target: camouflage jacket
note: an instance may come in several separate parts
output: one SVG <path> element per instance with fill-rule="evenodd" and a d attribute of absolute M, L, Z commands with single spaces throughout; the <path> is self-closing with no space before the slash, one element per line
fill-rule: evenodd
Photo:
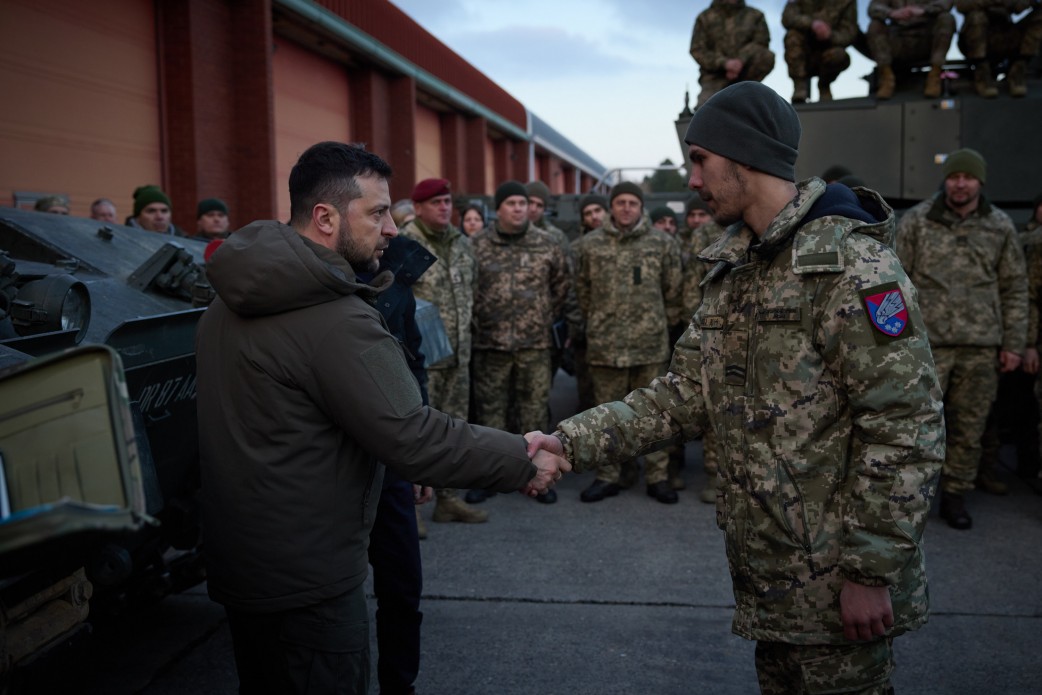
<path fill-rule="evenodd" d="M 820 19 L 829 24 L 832 30 L 829 42 L 832 46 L 845 47 L 851 45 L 858 34 L 856 0 L 788 0 L 781 16 L 784 29 L 810 32 L 813 21 Z"/>
<path fill-rule="evenodd" d="M 558 425 L 568 456 L 579 471 L 697 437 L 712 426 L 721 447 L 721 483 L 717 499 L 717 521 L 724 532 L 736 603 L 733 630 L 742 637 L 802 644 L 844 643 L 838 598 L 845 581 L 890 588 L 897 634 L 925 623 L 929 606 L 921 540 L 945 449 L 941 394 L 915 291 L 893 251 L 880 241 L 891 234 L 894 214 L 876 193 L 859 189 L 861 207 L 882 221 L 873 224 L 838 215 L 808 216 L 825 187 L 819 178 L 799 184 L 799 195 L 782 210 L 759 240 L 749 228 L 737 224 L 700 256 L 714 264 L 704 283 L 705 299 L 674 351 L 669 373 L 618 402 L 597 406 Z"/>
<path fill-rule="evenodd" d="M 701 302 L 702 296 L 701 282 L 712 265 L 698 259 L 697 255 L 721 237 L 725 230 L 714 222 L 707 222 L 695 230 L 685 230 L 685 234 L 681 237 L 682 245 L 682 256 L 684 276 L 683 281 L 683 306 L 687 317 L 692 316 Z"/>
<path fill-rule="evenodd" d="M 610 216 L 601 228 L 585 235 L 579 248 L 579 260 L 576 284 L 579 304 L 586 322 L 587 360 L 593 366 L 627 367 L 667 362 L 670 352 L 668 328 L 682 320 L 682 274 L 679 245 L 670 235 L 651 226 L 650 219 L 645 213 L 633 229 L 621 233 Z"/>
<path fill-rule="evenodd" d="M 920 293 L 922 311 L 932 346 L 963 346 L 996 347 L 1019 354 L 1023 352 L 1027 333 L 1028 313 L 1026 272 L 1021 244 L 1012 221 L 1005 213 L 991 205 L 982 195 L 978 209 L 963 220 L 946 206 L 943 195 L 938 193 L 910 209 L 901 219 L 897 232 L 897 251 L 907 272 Z"/>
<path fill-rule="evenodd" d="M 1042 338 L 1039 334 L 1040 322 L 1040 313 L 1039 308 L 1042 303 L 1042 226 L 1033 219 L 1025 223 L 1019 236 L 1024 252 L 1026 269 L 1028 281 L 1028 322 L 1026 346 L 1038 348 L 1042 346 Z"/>
<path fill-rule="evenodd" d="M 693 29 L 689 53 L 704 71 L 711 72 L 723 72 L 727 60 L 737 58 L 747 63 L 752 57 L 756 47 L 768 47 L 770 39 L 768 27 L 762 12 L 746 6 L 744 0 L 733 4 L 717 0 L 713 0 L 710 7 L 697 16 Z"/>
<path fill-rule="evenodd" d="M 556 316 L 567 315 L 570 330 L 579 332 L 581 321 L 577 306 L 569 306 L 569 295 L 574 298 L 572 281 L 564 251 L 550 233 L 528 224 L 522 232 L 511 234 L 502 231 L 497 223 L 471 237 L 478 268 L 478 278 L 474 309 L 474 348 L 509 351 L 521 349 L 548 349 L 553 347 L 551 328 Z"/>
<path fill-rule="evenodd" d="M 436 364 L 427 365 L 427 369 L 442 369 L 469 366 L 471 351 L 471 325 L 477 276 L 476 263 L 469 239 L 451 225 L 441 233 L 430 229 L 418 219 L 413 219 L 400 230 L 401 235 L 414 239 L 431 250 L 439 259 L 412 286 L 416 297 L 428 301 L 437 306 L 454 351 L 453 357 L 445 359 Z"/>
<path fill-rule="evenodd" d="M 867 12 L 869 18 L 895 24 L 902 27 L 917 27 L 931 24 L 939 14 L 951 12 L 954 0 L 872 0 L 869 4 Z M 920 17 L 899 21 L 893 21 L 889 19 L 889 14 L 894 10 L 903 8 L 909 6 L 918 6 L 923 8 L 925 12 Z"/>
<path fill-rule="evenodd" d="M 574 273 L 576 262 L 576 256 L 571 247 L 571 243 L 564 231 L 554 225 L 543 215 L 534 226 L 548 233 L 562 248 L 565 254 L 568 264 L 569 272 Z"/>

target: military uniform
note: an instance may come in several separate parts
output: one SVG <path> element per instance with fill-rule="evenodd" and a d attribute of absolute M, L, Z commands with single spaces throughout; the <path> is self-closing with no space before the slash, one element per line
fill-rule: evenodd
<path fill-rule="evenodd" d="M 620 398 L 634 388 L 665 372 L 670 353 L 669 326 L 679 323 L 682 312 L 682 272 L 679 246 L 673 237 L 651 226 L 649 217 L 645 213 L 634 228 L 625 232 L 618 229 L 612 218 L 607 219 L 602 228 L 586 234 L 579 249 L 577 293 L 586 324 L 587 360 L 590 365 L 595 401 L 601 403 Z M 668 454 L 654 451 L 645 458 L 645 476 L 648 486 L 667 480 Z M 618 484 L 622 467 L 620 461 L 599 468 L 597 480 Z"/>
<path fill-rule="evenodd" d="M 943 491 L 959 496 L 973 489 L 981 455 L 981 440 L 990 403 L 994 400 L 998 381 L 998 350 L 1023 354 L 1028 317 L 1026 272 L 1021 248 L 1013 222 L 1005 213 L 991 205 L 982 194 L 978 208 L 964 219 L 947 207 L 942 192 L 908 210 L 897 229 L 897 251 L 909 275 L 919 291 L 924 321 L 928 330 L 944 398 L 949 448 L 944 465 L 941 486 Z"/>
<path fill-rule="evenodd" d="M 427 387 L 431 406 L 454 417 L 469 419 L 471 383 L 471 323 L 477 274 L 476 263 L 469 239 L 452 225 L 441 231 L 432 230 L 417 217 L 402 227 L 399 234 L 417 241 L 432 251 L 438 259 L 425 274 L 414 283 L 413 290 L 416 297 L 430 302 L 437 307 L 453 350 L 453 355 L 435 364 L 427 365 L 428 383 Z M 445 510 L 462 506 L 455 490 L 439 488 L 436 492 L 439 505 Z M 472 514 L 474 520 L 483 521 L 486 513 Z"/>
<path fill-rule="evenodd" d="M 768 27 L 762 12 L 746 6 L 744 0 L 729 2 L 722 0 L 714 0 L 709 8 L 698 15 L 693 29 L 689 53 L 700 66 L 700 92 L 696 106 L 701 106 L 708 98 L 731 83 L 744 80 L 762 81 L 774 67 L 775 57 L 769 46 L 770 37 Z M 725 66 L 726 60 L 738 58 L 743 62 L 743 68 L 736 80 L 727 80 Z"/>
<path fill-rule="evenodd" d="M 869 52 L 881 70 L 881 84 L 877 86 L 877 97 L 888 98 L 893 94 L 895 78 L 891 67 L 894 62 L 905 65 L 928 62 L 931 67 L 924 93 L 931 98 L 939 97 L 941 90 L 940 74 L 954 35 L 956 23 L 951 11 L 953 0 L 872 0 L 868 8 L 869 23 L 867 37 Z M 924 14 L 910 19 L 897 20 L 890 18 L 890 12 L 910 6 L 918 6 L 924 10 Z"/>
<path fill-rule="evenodd" d="M 830 84 L 851 64 L 845 48 L 852 44 L 858 33 L 856 0 L 788 0 L 782 14 L 782 25 L 787 30 L 784 38 L 785 56 L 790 76 L 795 86 L 793 102 L 806 101 L 808 77 L 819 76 L 819 92 L 828 93 Z M 811 28 L 814 20 L 822 20 L 829 24 L 832 30 L 830 38 L 820 42 L 814 35 Z M 830 98 L 830 92 L 827 97 L 823 94 L 822 99 Z"/>
<path fill-rule="evenodd" d="M 475 403 L 477 419 L 482 424 L 499 429 L 509 429 L 508 414 L 513 400 L 522 432 L 546 429 L 551 376 L 550 370 L 551 328 L 555 317 L 567 313 L 576 332 L 581 330 L 577 306 L 567 307 L 572 282 L 564 251 L 549 233 L 527 223 L 520 233 L 506 233 L 496 224 L 471 238 L 478 266 L 474 316 Z"/>
<path fill-rule="evenodd" d="M 709 426 L 717 433 L 723 453 L 717 520 L 723 530 L 736 603 L 733 631 L 775 652 L 779 646 L 840 650 L 853 646 L 861 654 L 879 651 L 872 681 L 881 685 L 889 675 L 887 638 L 854 644 L 843 636 L 839 595 L 846 581 L 889 589 L 895 620 L 888 637 L 917 627 L 927 620 L 928 596 L 921 540 L 945 444 L 941 397 L 916 291 L 889 247 L 894 214 L 876 193 L 859 189 L 860 204 L 877 222 L 858 221 L 841 215 L 811 216 L 816 202 L 825 194 L 823 181 L 813 179 L 798 185 L 798 193 L 758 239 L 749 228 L 737 224 L 699 257 L 715 264 L 704 285 L 705 296 L 687 332 L 675 348 L 669 373 L 618 402 L 605 404 L 562 422 L 559 427 L 566 454 L 579 471 L 605 460 L 619 461 L 676 441 L 693 439 Z M 847 674 L 833 672 L 827 682 L 843 686 Z M 864 685 L 867 671 L 858 668 L 854 674 Z"/>
<path fill-rule="evenodd" d="M 1011 96 L 1026 96 L 1026 65 L 1037 55 L 1042 44 L 1042 10 L 1032 0 L 957 0 L 956 7 L 965 16 L 957 45 L 966 58 L 975 64 L 975 82 L 978 93 L 987 97 L 993 97 L 998 94 L 992 78 L 993 63 L 1007 59 L 1012 60 L 1007 73 Z M 1028 9 L 1032 10 L 1017 22 L 1013 22 L 1013 16 Z"/>

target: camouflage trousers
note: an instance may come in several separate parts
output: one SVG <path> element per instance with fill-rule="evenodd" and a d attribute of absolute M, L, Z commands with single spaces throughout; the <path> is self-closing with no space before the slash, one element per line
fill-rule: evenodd
<path fill-rule="evenodd" d="M 850 65 L 850 59 L 845 48 L 833 46 L 829 43 L 817 41 L 810 32 L 799 30 L 788 30 L 784 36 L 785 58 L 790 76 L 793 80 L 817 76 L 820 83 L 829 84 L 844 70 Z"/>
<path fill-rule="evenodd" d="M 939 13 L 932 23 L 921 27 L 907 28 L 887 24 L 880 20 L 872 20 L 869 24 L 867 35 L 867 43 L 872 57 L 879 66 L 889 66 L 894 63 L 903 64 L 917 64 L 927 62 L 931 65 L 943 65 L 955 32 L 956 24 L 954 16 L 949 12 Z"/>
<path fill-rule="evenodd" d="M 510 352 L 494 350 L 473 350 L 475 409 L 477 421 L 483 425 L 503 430 L 512 431 L 508 417 L 513 411 L 516 415 L 521 433 L 537 430 L 547 431 L 548 425 L 548 407 L 551 384 L 550 360 L 550 349 L 528 349 Z"/>
<path fill-rule="evenodd" d="M 665 374 L 669 368 L 666 363 L 653 364 L 619 368 L 593 365 L 590 366 L 593 385 L 595 402 L 599 404 L 621 400 L 634 389 L 646 387 L 656 378 Z M 645 455 L 645 480 L 648 485 L 667 480 L 669 457 L 667 451 L 657 451 Z M 597 467 L 597 480 L 615 483 L 619 482 L 622 466 L 621 462 Z"/>
<path fill-rule="evenodd" d="M 460 366 L 427 370 L 428 380 L 427 388 L 430 406 L 456 418 L 468 419 L 470 400 L 470 364 Z M 458 496 L 455 489 L 447 488 L 436 489 L 438 499 L 453 498 Z"/>
<path fill-rule="evenodd" d="M 711 427 L 706 429 L 702 438 L 703 448 L 703 467 L 706 474 L 711 478 L 717 476 L 719 472 L 719 462 L 720 458 L 717 437 Z"/>
<path fill-rule="evenodd" d="M 573 351 L 574 355 L 575 372 L 578 394 L 578 409 L 580 412 L 593 407 L 599 403 L 595 400 L 592 379 L 590 373 L 590 366 L 587 360 L 585 343 L 582 347 L 575 347 Z"/>
<path fill-rule="evenodd" d="M 701 68 L 699 82 L 701 88 L 696 107 L 701 106 L 709 97 L 733 83 L 744 81 L 752 81 L 761 82 L 773 69 L 775 62 L 774 53 L 765 46 L 756 48 L 755 52 L 745 63 L 741 72 L 735 80 L 728 80 L 724 70 L 708 70 Z"/>
<path fill-rule="evenodd" d="M 947 449 L 940 484 L 942 491 L 961 495 L 974 489 L 982 452 L 981 439 L 985 431 L 988 414 L 997 392 L 998 382 L 997 352 L 996 348 L 966 347 L 934 347 L 933 352 L 938 377 L 943 394 Z"/>
<path fill-rule="evenodd" d="M 1014 23 L 1007 13 L 1000 11 L 975 10 L 966 13 L 958 41 L 959 48 L 966 58 L 972 61 L 986 59 L 997 60 L 1033 57 L 1037 55 L 1042 44 L 1042 9 L 1035 8 L 1019 21 Z"/>
<path fill-rule="evenodd" d="M 883 638 L 868 642 L 854 642 L 832 645 L 800 645 L 776 642 L 757 641 L 755 659 L 758 679 L 762 695 L 823 695 L 833 693 L 851 695 L 892 695 L 894 691 L 889 681 L 893 668 L 892 638 Z"/>

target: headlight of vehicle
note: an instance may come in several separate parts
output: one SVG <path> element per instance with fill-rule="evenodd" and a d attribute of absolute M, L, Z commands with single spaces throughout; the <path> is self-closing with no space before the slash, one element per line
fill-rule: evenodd
<path fill-rule="evenodd" d="M 24 336 L 60 331 L 76 330 L 75 342 L 79 343 L 83 338 L 89 325 L 91 311 L 89 292 L 84 284 L 68 274 L 54 274 L 30 281 L 21 286 L 11 306 L 11 317 L 17 333 Z"/>

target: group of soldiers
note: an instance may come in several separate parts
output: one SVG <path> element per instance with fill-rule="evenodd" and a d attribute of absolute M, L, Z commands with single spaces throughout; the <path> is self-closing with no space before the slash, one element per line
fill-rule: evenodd
<path fill-rule="evenodd" d="M 956 27 L 952 0 L 872 0 L 868 6 L 869 28 L 863 34 L 858 25 L 856 0 L 788 0 L 782 15 L 786 64 L 794 86 L 792 103 L 805 103 L 809 97 L 810 78 L 817 76 L 820 101 L 831 101 L 831 83 L 851 64 L 847 49 L 853 46 L 877 62 L 876 98 L 891 99 L 897 84 L 898 72 L 928 66 L 923 95 L 932 99 L 942 95 L 942 70 Z M 964 17 L 957 46 L 973 67 L 974 87 L 979 96 L 992 99 L 999 94 L 994 75 L 1004 72 L 1010 96 L 1025 97 L 1028 66 L 1042 43 L 1042 11 L 1037 0 L 954 0 L 954 6 Z M 699 106 L 724 87 L 743 80 L 762 81 L 774 67 L 774 54 L 769 48 L 770 33 L 762 11 L 746 6 L 744 0 L 712 0 L 711 6 L 696 17 L 689 52 L 701 68 Z"/>

